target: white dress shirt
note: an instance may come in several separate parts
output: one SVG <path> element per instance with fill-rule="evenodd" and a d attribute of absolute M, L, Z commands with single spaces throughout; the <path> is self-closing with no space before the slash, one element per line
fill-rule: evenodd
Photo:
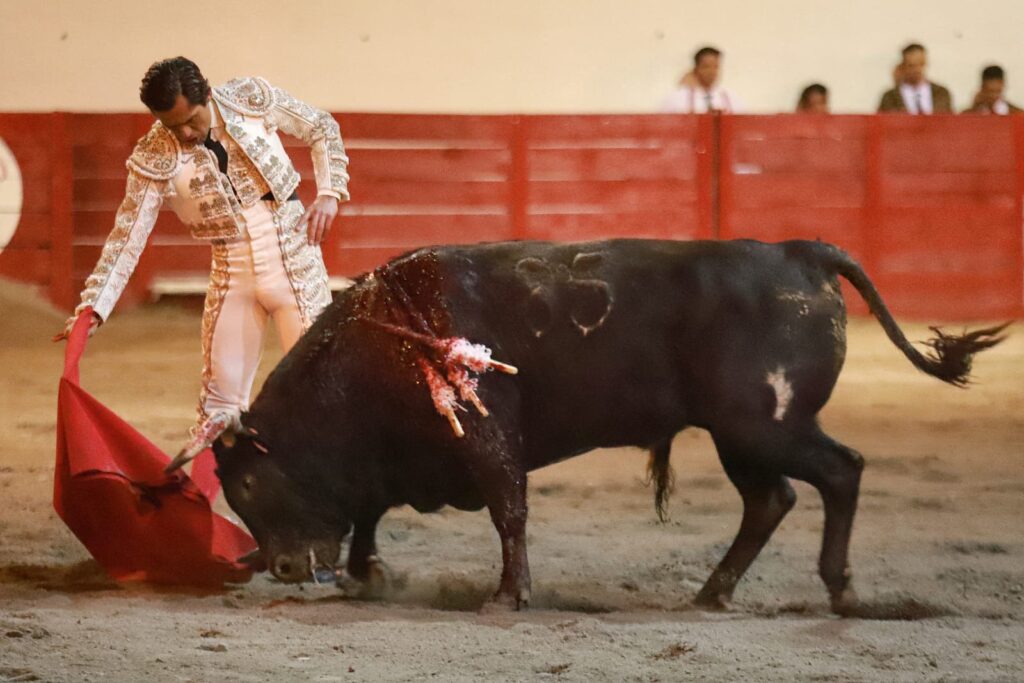
<path fill-rule="evenodd" d="M 933 113 L 933 105 L 931 85 L 928 81 L 923 81 L 916 86 L 906 83 L 901 84 L 899 90 L 907 112 L 913 114 L 924 114 L 929 115 Z"/>
<path fill-rule="evenodd" d="M 716 86 L 706 90 L 699 87 L 684 86 L 669 94 L 662 103 L 660 111 L 666 113 L 700 114 L 715 110 L 725 113 L 737 113 L 742 111 L 742 106 L 731 93 L 724 88 Z"/>

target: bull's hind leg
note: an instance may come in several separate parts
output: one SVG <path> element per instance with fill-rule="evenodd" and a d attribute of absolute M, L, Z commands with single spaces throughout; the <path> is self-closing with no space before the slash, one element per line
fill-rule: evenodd
<path fill-rule="evenodd" d="M 806 451 L 804 456 L 786 464 L 786 472 L 793 477 L 808 482 L 818 490 L 823 500 L 825 524 L 818 570 L 830 594 L 832 612 L 839 614 L 849 614 L 856 608 L 858 600 L 852 585 L 852 577 L 848 562 L 848 553 L 864 461 L 858 452 L 834 441 L 816 429 L 813 446 Z"/>
<path fill-rule="evenodd" d="M 742 496 L 744 508 L 740 529 L 732 545 L 694 600 L 699 606 L 719 608 L 727 605 L 739 580 L 745 573 L 787 513 L 795 504 L 796 494 L 785 477 L 765 471 L 750 468 L 750 460 L 734 450 L 735 446 L 721 443 L 715 439 L 725 471 Z"/>
<path fill-rule="evenodd" d="M 725 468 L 744 499 L 744 515 L 739 534 L 730 549 L 697 597 L 698 604 L 713 605 L 728 598 L 733 588 L 795 501 L 795 496 L 784 477 L 789 477 L 808 482 L 816 488 L 822 497 L 825 514 L 825 526 L 819 565 L 819 572 L 829 592 L 833 611 L 840 614 L 852 612 L 857 603 L 848 565 L 848 550 L 856 508 L 863 460 L 858 453 L 831 440 L 815 426 L 803 431 L 795 427 L 772 424 L 763 426 L 749 425 L 735 432 L 743 436 L 731 438 L 715 433 L 715 441 Z"/>

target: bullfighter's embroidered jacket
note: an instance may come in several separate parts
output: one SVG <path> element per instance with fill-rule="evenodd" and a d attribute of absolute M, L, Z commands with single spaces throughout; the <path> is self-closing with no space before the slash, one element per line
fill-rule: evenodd
<path fill-rule="evenodd" d="M 88 305 L 105 321 L 124 289 L 140 257 L 164 201 L 171 207 L 196 239 L 218 243 L 231 241 L 245 234 L 242 212 L 270 191 L 277 203 L 278 228 L 286 270 L 297 292 L 303 290 L 303 278 L 312 266 L 295 260 L 310 251 L 296 248 L 305 238 L 294 227 L 303 212 L 300 203 L 288 201 L 301 181 L 277 133 L 279 129 L 302 140 L 310 146 L 318 194 L 349 200 L 347 161 L 338 125 L 330 114 L 304 103 L 259 77 L 240 78 L 212 89 L 213 112 L 224 129 L 220 140 L 229 150 L 227 174 L 220 173 L 214 153 L 201 144 L 183 145 L 158 120 L 138 143 L 126 164 L 129 172 L 125 197 L 117 212 L 115 223 L 92 275 L 87 280 L 76 315 Z"/>

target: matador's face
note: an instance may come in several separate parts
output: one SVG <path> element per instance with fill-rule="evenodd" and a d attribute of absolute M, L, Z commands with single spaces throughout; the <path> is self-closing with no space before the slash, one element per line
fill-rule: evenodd
<path fill-rule="evenodd" d="M 203 142 L 209 133 L 211 125 L 211 115 L 208 102 L 204 104 L 193 104 L 184 95 L 179 94 L 173 107 L 169 110 L 160 112 L 154 111 L 152 112 L 174 135 L 182 144 L 195 144 Z"/>

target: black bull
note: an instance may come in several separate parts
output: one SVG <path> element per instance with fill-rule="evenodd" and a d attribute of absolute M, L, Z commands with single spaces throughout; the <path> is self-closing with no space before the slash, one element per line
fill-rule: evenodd
<path fill-rule="evenodd" d="M 863 462 L 860 454 L 826 436 L 815 418 L 831 394 L 845 357 L 845 309 L 837 276 L 851 281 L 893 342 L 918 369 L 956 386 L 966 384 L 973 354 L 1000 341 L 1000 327 L 954 336 L 938 332 L 925 355 L 910 345 L 862 269 L 841 250 L 824 243 L 613 241 L 571 244 L 521 242 L 423 249 L 395 260 L 364 277 L 338 297 L 270 375 L 237 434 L 226 434 L 213 446 L 227 501 L 252 531 L 272 572 L 285 582 L 306 580 L 320 567 L 334 567 L 342 539 L 353 529 L 346 571 L 361 581 L 378 572 L 374 529 L 387 509 L 407 504 L 424 513 L 448 505 L 472 511 L 487 506 L 501 541 L 503 569 L 495 601 L 519 607 L 529 600 L 530 580 L 526 546 L 527 472 L 599 447 L 637 446 L 650 449 L 659 513 L 666 494 L 669 446 L 673 435 L 691 425 L 710 431 L 725 471 L 743 498 L 743 517 L 736 539 L 695 599 L 701 605 L 722 606 L 796 499 L 788 478 L 810 482 L 823 496 L 825 522 L 819 569 L 835 611 L 847 611 L 856 604 L 847 557 Z M 497 359 L 518 367 L 518 375 L 482 374 L 477 393 L 490 416 L 471 408 L 458 414 L 466 433 L 460 439 L 432 402 L 424 364 L 444 373 L 444 363 L 423 339 L 459 336 L 487 346 Z"/>

